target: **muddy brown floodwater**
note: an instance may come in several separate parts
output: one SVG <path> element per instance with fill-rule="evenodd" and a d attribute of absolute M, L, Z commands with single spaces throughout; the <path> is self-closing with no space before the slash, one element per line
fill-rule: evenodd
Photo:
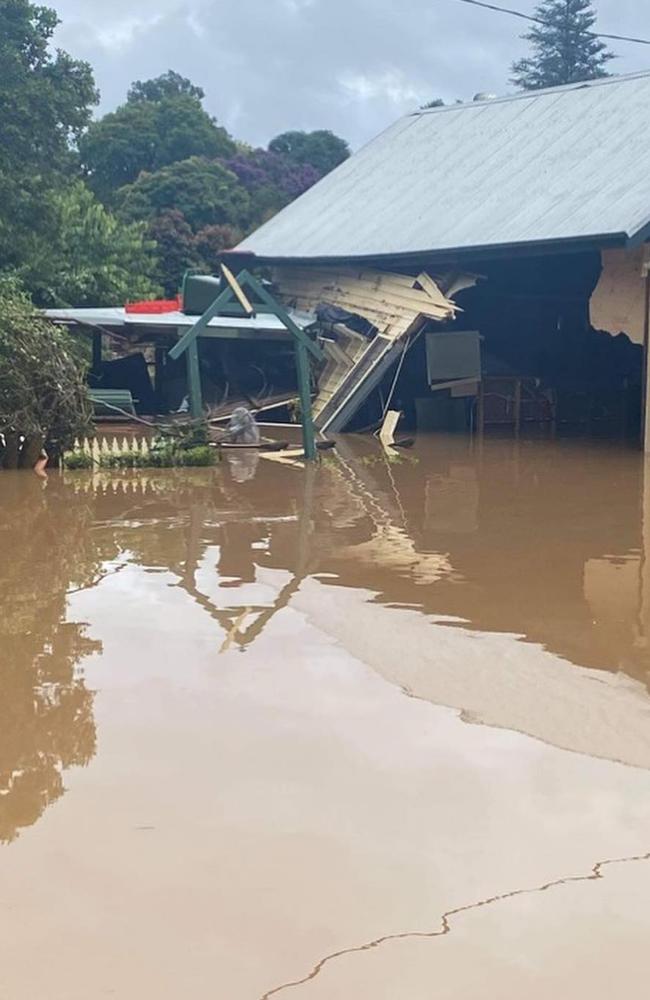
<path fill-rule="evenodd" d="M 371 441 L 347 438 L 319 469 L 305 471 L 239 455 L 217 469 L 129 473 L 0 474 L 0 996 L 9 1000 L 367 1000 L 646 999 L 650 959 L 650 469 L 637 452 L 596 444 L 486 441 L 479 449 L 461 438 L 431 437 L 391 461 Z"/>

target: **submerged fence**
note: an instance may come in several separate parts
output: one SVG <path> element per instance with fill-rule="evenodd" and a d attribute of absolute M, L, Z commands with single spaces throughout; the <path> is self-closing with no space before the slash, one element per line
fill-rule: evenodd
<path fill-rule="evenodd" d="M 150 454 L 151 448 L 146 437 L 106 435 L 91 437 L 76 438 L 71 449 L 66 452 L 63 457 L 63 465 L 69 467 L 99 467 L 108 465 L 110 460 L 129 459 L 133 460 L 134 465 L 141 461 L 146 462 Z"/>

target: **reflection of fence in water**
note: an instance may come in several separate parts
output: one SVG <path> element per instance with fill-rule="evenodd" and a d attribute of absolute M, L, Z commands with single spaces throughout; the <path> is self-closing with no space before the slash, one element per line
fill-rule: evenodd
<path fill-rule="evenodd" d="M 206 486 L 205 469 L 195 470 L 185 468 L 178 470 L 171 469 L 155 470 L 108 470 L 101 469 L 87 470 L 81 474 L 74 470 L 64 470 L 63 481 L 77 495 L 104 494 L 139 496 L 160 496 L 169 494 L 178 471 L 181 475 L 183 487 L 191 487 L 194 482 L 198 486 Z M 174 478 L 170 483 L 170 476 Z"/>

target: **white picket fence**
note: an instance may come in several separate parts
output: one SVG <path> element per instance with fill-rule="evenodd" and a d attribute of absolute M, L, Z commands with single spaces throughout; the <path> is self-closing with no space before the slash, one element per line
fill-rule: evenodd
<path fill-rule="evenodd" d="M 102 457 L 113 456 L 117 457 L 130 456 L 144 458 L 150 453 L 150 446 L 146 438 L 130 437 L 123 436 L 121 440 L 116 436 L 103 435 L 90 438 L 86 437 L 75 439 L 72 449 L 66 454 L 86 454 L 92 461 L 93 466 L 99 467 L 102 463 Z"/>

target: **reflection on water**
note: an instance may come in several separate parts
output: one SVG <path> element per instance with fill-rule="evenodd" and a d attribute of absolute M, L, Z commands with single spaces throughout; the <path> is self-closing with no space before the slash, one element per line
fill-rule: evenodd
<path fill-rule="evenodd" d="M 411 562 L 400 573 L 383 572 L 381 531 L 373 531 L 374 557 L 364 559 L 362 580 L 350 559 L 341 571 L 341 581 L 378 590 L 380 602 L 413 603 L 428 613 L 458 618 L 463 624 L 480 631 L 515 633 L 579 665 L 626 673 L 648 684 L 648 577 L 644 545 L 644 461 L 638 453 L 612 447 L 587 447 L 583 444 L 488 441 L 477 451 L 466 441 L 437 439 L 415 454 L 414 460 L 392 465 L 369 456 L 354 465 L 355 474 L 382 509 L 378 526 L 386 522 L 400 533 L 404 559 L 412 549 Z M 423 565 L 433 557 L 441 562 L 437 577 L 434 566 L 420 579 Z M 336 557 L 331 568 L 338 571 Z"/>
<path fill-rule="evenodd" d="M 86 688 L 80 666 L 87 654 L 100 651 L 102 645 L 87 638 L 83 624 L 66 621 L 66 592 L 72 587 L 90 586 L 99 579 L 101 561 L 109 557 L 108 545 L 101 552 L 92 544 L 92 505 L 55 480 L 45 489 L 36 477 L 7 475 L 2 477 L 0 536 L 0 781 L 0 842 L 11 842 L 21 828 L 34 824 L 46 807 L 63 794 L 62 771 L 73 765 L 85 765 L 93 756 L 96 744 L 92 693 Z"/>
<path fill-rule="evenodd" d="M 368 632 L 361 605 L 381 608 L 394 642 L 400 608 L 444 624 L 445 630 L 515 635 L 581 668 L 626 675 L 647 687 L 649 670 L 650 587 L 647 554 L 650 505 L 644 493 L 643 459 L 634 452 L 582 445 L 487 441 L 479 450 L 463 439 L 422 438 L 412 452 L 387 457 L 372 441 L 348 439 L 317 469 L 284 468 L 253 456 L 234 455 L 218 469 L 169 472 L 65 474 L 42 483 L 31 476 L 6 473 L 0 480 L 0 602 L 0 840 L 9 842 L 62 794 L 64 769 L 89 762 L 96 748 L 92 693 L 84 682 L 83 660 L 102 648 L 66 615 L 69 592 L 98 585 L 124 563 L 171 572 L 180 588 L 215 621 L 220 651 L 248 650 L 296 596 L 309 601 L 305 583 L 319 588 L 311 609 L 327 618 L 324 599 L 350 591 L 351 631 Z M 414 684 L 400 673 L 399 655 L 383 673 L 413 693 Z M 334 632 L 345 616 L 346 600 L 329 616 Z M 524 729 L 517 717 L 502 724 Z M 445 704 L 457 704 L 453 696 L 440 695 Z M 457 707 L 473 703 L 468 692 Z"/>

